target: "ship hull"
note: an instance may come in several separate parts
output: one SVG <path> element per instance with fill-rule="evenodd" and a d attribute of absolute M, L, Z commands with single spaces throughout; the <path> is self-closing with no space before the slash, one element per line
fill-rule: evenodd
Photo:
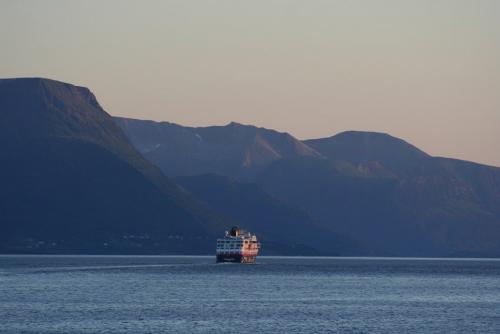
<path fill-rule="evenodd" d="M 222 262 L 239 263 L 255 263 L 256 261 L 256 257 L 255 255 L 251 256 L 247 256 L 239 254 L 219 254 L 217 255 L 216 256 L 216 262 L 218 263 Z"/>

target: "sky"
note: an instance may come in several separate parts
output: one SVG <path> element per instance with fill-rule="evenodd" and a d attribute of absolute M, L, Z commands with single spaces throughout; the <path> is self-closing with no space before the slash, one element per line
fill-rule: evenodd
<path fill-rule="evenodd" d="M 234 121 L 288 132 L 300 139 L 327 137 L 346 130 L 358 130 L 384 132 L 404 139 L 432 155 L 451 157 L 500 166 L 500 0 L 307 0 L 131 1 L 120 0 L 52 1 L 0 0 L 0 77 L 45 77 L 89 87 L 107 112 L 113 115 L 173 122 L 190 126 L 222 125 Z"/>

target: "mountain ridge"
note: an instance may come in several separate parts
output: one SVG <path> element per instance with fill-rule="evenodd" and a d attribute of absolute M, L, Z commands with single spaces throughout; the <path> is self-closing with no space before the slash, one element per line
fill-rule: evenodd
<path fill-rule="evenodd" d="M 314 154 L 292 154 L 268 160 L 266 164 L 249 175 L 231 173 L 222 168 L 217 170 L 206 168 L 205 161 L 186 159 L 185 164 L 198 165 L 197 174 L 214 173 L 256 183 L 265 191 L 281 200 L 304 209 L 332 231 L 351 238 L 373 250 L 379 255 L 412 256 L 454 256 L 458 255 L 500 256 L 500 247 L 495 241 L 500 235 L 500 195 L 500 168 L 473 163 L 431 156 L 404 140 L 382 133 L 362 131 L 347 131 L 329 137 L 302 141 Z M 155 157 L 145 153 L 146 157 L 161 167 L 163 163 L 169 163 L 169 159 L 161 160 L 162 153 Z M 219 135 L 228 142 L 233 142 L 240 133 Z M 176 150 L 175 138 L 168 154 L 162 156 L 172 158 L 171 152 Z M 179 125 L 175 125 L 180 130 L 186 129 Z M 213 130 L 225 127 L 208 127 Z M 204 128 L 197 128 L 198 133 Z"/>
<path fill-rule="evenodd" d="M 254 173 L 271 162 L 289 156 L 297 155 L 312 156 L 320 156 L 320 154 L 287 133 L 283 133 L 268 129 L 232 122 L 223 126 L 195 127 L 186 127 L 172 123 L 145 121 L 119 117 L 114 119 L 125 132 L 141 153 L 160 167 L 166 175 L 172 176 L 193 175 L 204 173 L 216 173 L 234 176 L 243 176 Z M 182 151 L 178 151 L 175 147 L 182 147 Z M 225 138 L 233 139 L 228 142 Z"/>

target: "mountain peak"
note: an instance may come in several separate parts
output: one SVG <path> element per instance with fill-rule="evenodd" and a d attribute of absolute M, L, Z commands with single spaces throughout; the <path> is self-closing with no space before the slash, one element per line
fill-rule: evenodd
<path fill-rule="evenodd" d="M 207 173 L 216 173 L 234 176 L 245 175 L 252 173 L 278 159 L 299 156 L 321 156 L 317 152 L 289 134 L 265 128 L 233 122 L 223 126 L 193 127 L 185 127 L 178 125 L 174 128 L 145 121 L 115 118 L 116 122 L 127 134 L 136 148 L 159 166 L 168 175 L 172 176 L 193 175 Z"/>
<path fill-rule="evenodd" d="M 58 80 L 42 77 L 15 77 L 11 78 L 2 78 L 0 79 L 0 83 L 9 82 L 32 82 L 41 83 L 45 82 L 58 83 L 56 84 L 75 86 L 75 85 Z"/>
<path fill-rule="evenodd" d="M 357 136 L 370 137 L 383 137 L 387 138 L 388 137 L 392 138 L 396 138 L 384 132 L 369 131 L 355 130 L 346 130 L 348 131 L 343 131 L 332 136 L 330 137 L 342 136 L 359 137 Z"/>
<path fill-rule="evenodd" d="M 255 127 L 251 125 L 246 125 L 238 122 L 232 121 L 231 122 L 226 125 L 226 126 L 231 127 Z"/>
<path fill-rule="evenodd" d="M 96 99 L 92 92 L 87 87 L 79 86 L 64 82 L 52 79 L 40 77 L 23 77 L 19 78 L 12 78 L 0 79 L 0 85 L 2 85 L 2 89 L 9 89 L 7 88 L 23 90 L 23 93 L 36 93 L 34 92 L 42 93 L 44 92 L 50 94 L 58 95 L 71 93 L 73 94 L 77 93 L 81 96 L 97 103 Z"/>
<path fill-rule="evenodd" d="M 386 133 L 357 131 L 345 131 L 331 137 L 303 141 L 308 145 L 330 159 L 339 160 L 345 160 L 357 165 L 372 162 L 376 162 L 397 174 L 407 171 L 412 166 L 416 165 L 414 162 L 428 159 L 430 156 L 402 139 L 394 137 Z"/>
<path fill-rule="evenodd" d="M 364 140 L 368 141 L 373 140 L 380 140 L 391 141 L 409 144 L 403 140 L 397 137 L 395 137 L 387 133 L 383 132 L 368 131 L 352 130 L 348 130 L 336 134 L 328 138 L 343 138 L 351 140 Z"/>
<path fill-rule="evenodd" d="M 105 146 L 118 141 L 128 141 L 112 121 L 109 115 L 102 109 L 93 93 L 87 88 L 45 78 L 16 78 L 12 79 L 1 79 L 0 84 L 0 134 L 10 134 L 15 136 L 22 135 L 33 137 L 45 137 L 50 136 L 97 140 Z M 9 124 L 17 124 L 15 128 L 7 126 Z"/>

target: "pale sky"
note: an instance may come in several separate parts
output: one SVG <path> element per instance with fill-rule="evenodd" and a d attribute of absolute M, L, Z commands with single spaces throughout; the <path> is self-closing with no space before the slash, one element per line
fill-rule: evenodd
<path fill-rule="evenodd" d="M 323 137 L 347 130 L 364 130 L 386 132 L 406 140 L 433 155 L 452 157 L 500 166 L 500 0 L 329 0 L 275 1 L 271 0 L 179 1 L 39 1 L 0 0 L 0 77 L 46 77 L 89 87 L 109 114 L 144 119 L 168 121 L 191 126 L 221 125 L 233 121 L 286 131 L 301 139 Z"/>

